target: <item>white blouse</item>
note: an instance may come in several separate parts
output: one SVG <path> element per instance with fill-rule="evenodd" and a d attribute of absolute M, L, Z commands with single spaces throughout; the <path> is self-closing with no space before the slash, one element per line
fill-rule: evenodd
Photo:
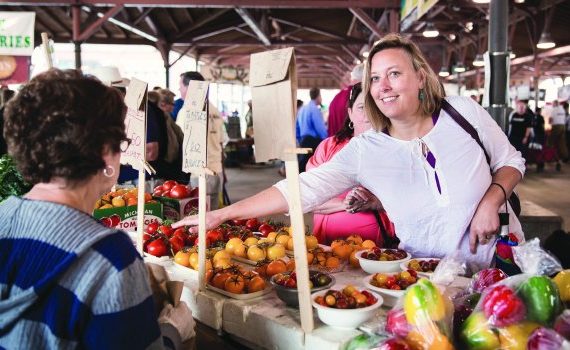
<path fill-rule="evenodd" d="M 309 212 L 322 203 L 359 184 L 368 189 L 380 199 L 395 226 L 397 235 L 401 241 L 400 247 L 416 257 L 442 257 L 458 251 L 472 269 L 477 270 L 488 267 L 492 260 L 495 244 L 479 246 L 475 255 L 469 251 L 469 226 L 478 205 L 490 185 L 492 178 L 482 148 L 442 109 L 436 124 L 425 136 L 408 141 L 398 140 L 384 133 L 370 130 L 353 139 L 327 163 L 300 175 L 300 190 L 304 212 Z M 505 134 L 487 112 L 470 98 L 458 97 L 447 97 L 448 102 L 475 127 L 491 159 L 492 173 L 505 166 L 516 168 L 524 176 L 525 162 L 521 155 L 509 142 Z M 510 209 L 510 230 L 524 240 L 520 223 Z M 288 191 L 286 179 L 274 185 L 288 201 Z M 425 154 L 429 149 L 435 158 L 435 169 L 427 162 Z"/>

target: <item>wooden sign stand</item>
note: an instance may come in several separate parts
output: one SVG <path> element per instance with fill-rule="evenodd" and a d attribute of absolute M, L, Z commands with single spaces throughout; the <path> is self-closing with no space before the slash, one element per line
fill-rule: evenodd
<path fill-rule="evenodd" d="M 53 68 L 53 62 L 50 50 L 49 44 L 48 33 L 42 31 L 41 35 L 43 48 L 44 48 L 44 53 L 46 57 L 46 60 L 48 68 L 49 69 Z"/>
<path fill-rule="evenodd" d="M 136 236 L 137 238 L 136 247 L 140 254 L 143 255 L 143 246 L 144 228 L 145 194 L 145 190 L 146 176 L 145 171 L 151 175 L 156 174 L 156 170 L 145 160 L 141 160 L 141 167 L 138 172 L 137 209 L 137 229 Z M 146 153 L 146 146 L 145 151 Z"/>
<path fill-rule="evenodd" d="M 305 229 L 300 192 L 299 179 L 299 170 L 297 156 L 299 154 L 307 154 L 311 152 L 311 148 L 286 149 L 284 153 L 286 172 L 286 177 L 288 182 L 289 196 L 289 211 L 293 233 L 293 237 L 295 266 L 297 277 L 297 284 L 299 304 L 299 308 L 301 319 L 301 327 L 305 333 L 309 333 L 313 331 L 314 327 L 313 312 L 309 282 L 309 278 L 306 242 L 305 239 Z"/>
<path fill-rule="evenodd" d="M 199 242 L 198 247 L 198 257 L 199 261 L 198 265 L 199 281 L 199 290 L 204 290 L 206 285 L 205 277 L 206 273 L 206 199 L 207 195 L 206 180 L 206 175 L 214 175 L 214 172 L 205 167 L 199 173 L 199 192 L 198 215 L 198 238 Z"/>

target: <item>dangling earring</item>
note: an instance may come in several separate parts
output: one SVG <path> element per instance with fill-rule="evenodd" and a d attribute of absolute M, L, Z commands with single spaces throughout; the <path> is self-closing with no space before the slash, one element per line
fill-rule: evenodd
<path fill-rule="evenodd" d="M 350 130 L 354 129 L 354 125 L 352 121 L 350 121 L 348 126 Z"/>
<path fill-rule="evenodd" d="M 107 165 L 103 170 L 103 172 L 104 176 L 108 177 L 112 177 L 114 175 L 115 171 L 114 167 L 110 165 Z"/>
<path fill-rule="evenodd" d="M 423 101 L 425 98 L 424 91 L 423 89 L 419 89 L 418 99 L 421 101 Z"/>

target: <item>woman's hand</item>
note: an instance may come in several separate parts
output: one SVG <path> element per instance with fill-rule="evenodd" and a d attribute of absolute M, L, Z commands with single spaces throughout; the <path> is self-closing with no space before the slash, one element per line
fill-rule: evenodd
<path fill-rule="evenodd" d="M 347 195 L 344 200 L 345 208 L 346 211 L 352 213 L 368 211 L 379 210 L 384 209 L 379 199 L 367 189 L 361 186 L 359 186 L 352 189 Z"/>
<path fill-rule="evenodd" d="M 469 239 L 471 252 L 475 254 L 477 250 L 477 245 L 480 244 L 484 245 L 490 242 L 494 243 L 496 235 L 499 229 L 499 224 L 498 207 L 494 201 L 483 198 L 478 207 L 471 221 Z"/>
<path fill-rule="evenodd" d="M 221 224 L 226 221 L 224 218 L 222 211 L 224 209 L 214 210 L 215 211 L 206 212 L 206 230 L 208 230 L 217 227 Z M 191 215 L 193 216 L 188 216 L 173 224 L 172 225 L 173 228 L 176 228 L 184 226 L 191 226 L 189 230 L 193 233 L 198 232 L 198 215 Z"/>

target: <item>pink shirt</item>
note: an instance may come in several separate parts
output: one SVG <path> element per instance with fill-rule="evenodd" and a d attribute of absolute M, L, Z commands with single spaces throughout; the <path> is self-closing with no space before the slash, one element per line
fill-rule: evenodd
<path fill-rule="evenodd" d="M 324 214 L 314 214 L 313 221 L 313 233 L 321 244 L 330 244 L 333 240 L 345 238 L 352 234 L 359 234 L 364 240 L 369 239 L 375 242 L 377 245 L 382 246 L 382 238 L 376 218 L 372 212 L 365 212 L 352 214 L 344 211 L 323 215 Z M 328 161 L 349 142 L 349 138 L 337 144 L 334 137 L 329 137 L 321 142 L 315 151 L 314 155 L 310 158 L 307 164 L 307 171 L 320 165 Z M 388 231 L 390 235 L 393 235 L 393 225 L 388 218 L 385 212 L 381 212 L 380 217 Z M 348 193 L 347 191 L 336 198 L 344 199 Z"/>
<path fill-rule="evenodd" d="M 348 106 L 349 95 L 351 90 L 351 86 L 348 86 L 340 91 L 333 99 L 330 104 L 329 108 L 328 127 L 328 137 L 334 136 L 337 132 L 341 130 L 346 119 L 348 115 L 347 110 Z"/>

